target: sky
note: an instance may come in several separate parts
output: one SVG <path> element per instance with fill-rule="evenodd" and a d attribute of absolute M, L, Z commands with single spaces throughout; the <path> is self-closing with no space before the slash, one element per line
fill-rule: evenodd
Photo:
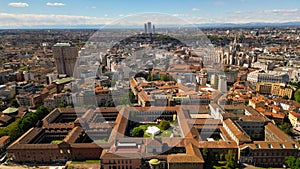
<path fill-rule="evenodd" d="M 189 23 L 196 24 L 234 23 L 241 23 L 264 22 L 271 23 L 294 22 L 300 22 L 300 0 L 209 0 L 121 0 L 33 0 L 0 0 L 0 28 L 13 28 L 43 26 L 45 27 L 62 26 L 73 26 L 96 25 L 109 24 L 118 20 L 123 20 L 129 15 L 145 13 L 163 13 L 169 15 L 160 16 L 155 20 L 161 24 L 176 24 L 176 19 L 169 19 L 169 17 L 181 18 Z M 137 19 L 133 24 L 143 24 L 145 21 L 141 19 Z M 127 22 L 122 22 L 122 24 L 130 24 Z M 134 20 L 134 18 L 129 19 Z"/>

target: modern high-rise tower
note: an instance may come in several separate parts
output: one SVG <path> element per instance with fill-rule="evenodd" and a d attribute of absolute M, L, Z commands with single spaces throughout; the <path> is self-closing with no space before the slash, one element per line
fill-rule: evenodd
<path fill-rule="evenodd" d="M 148 22 L 147 25 L 147 29 L 148 33 L 152 33 L 152 26 L 151 22 Z"/>
<path fill-rule="evenodd" d="M 148 32 L 147 29 L 147 24 L 145 22 L 144 27 L 144 31 L 147 35 Z"/>
<path fill-rule="evenodd" d="M 218 78 L 218 90 L 222 93 L 226 93 L 227 91 L 227 77 L 224 75 L 219 75 Z"/>
<path fill-rule="evenodd" d="M 73 76 L 73 73 L 76 62 L 78 55 L 78 48 L 73 45 L 69 43 L 56 43 L 53 47 L 53 57 L 54 57 L 57 70 L 58 74 L 65 74 L 69 76 Z"/>

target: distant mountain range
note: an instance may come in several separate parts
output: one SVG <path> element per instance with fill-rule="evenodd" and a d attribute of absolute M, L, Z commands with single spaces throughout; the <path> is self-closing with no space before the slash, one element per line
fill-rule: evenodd
<path fill-rule="evenodd" d="M 184 25 L 180 25 L 180 27 L 189 27 L 196 26 L 202 28 L 226 28 L 247 27 L 279 27 L 296 26 L 300 26 L 300 22 L 294 22 L 274 23 L 256 22 L 252 22 L 250 23 L 242 23 L 238 24 L 232 23 L 212 23 L 202 24 Z M 103 25 L 80 25 L 68 26 L 62 25 L 60 26 L 42 26 L 24 27 L 12 28 L 6 27 L 0 28 L 1 29 L 94 29 L 107 28 L 107 26 Z M 137 28 L 144 29 L 143 25 L 122 25 L 110 26 L 110 24 L 108 28 L 115 29 L 119 29 L 126 28 L 137 29 Z M 177 27 L 179 26 L 173 25 L 159 25 L 158 29 L 159 28 L 168 28 Z"/>
<path fill-rule="evenodd" d="M 300 22 L 291 22 L 277 23 L 273 23 L 257 22 L 252 22 L 248 23 L 242 23 L 238 24 L 230 23 L 224 23 L 208 24 L 196 24 L 196 26 L 201 27 L 267 27 L 265 26 L 270 27 L 277 26 L 275 27 L 282 26 L 300 26 Z"/>

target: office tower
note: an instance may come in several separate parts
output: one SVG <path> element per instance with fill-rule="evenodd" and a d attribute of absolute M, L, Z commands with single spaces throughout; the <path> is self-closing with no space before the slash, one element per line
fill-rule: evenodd
<path fill-rule="evenodd" d="M 207 76 L 208 78 L 207 72 L 206 72 L 202 71 L 204 72 L 199 73 L 198 77 L 199 81 L 198 80 L 199 85 L 204 86 L 207 84 Z"/>
<path fill-rule="evenodd" d="M 227 91 L 227 77 L 224 75 L 218 75 L 218 90 L 222 93 L 226 93 Z"/>
<path fill-rule="evenodd" d="M 144 31 L 147 35 L 148 30 L 147 32 L 147 24 L 145 22 L 144 27 Z"/>
<path fill-rule="evenodd" d="M 217 74 L 212 74 L 211 77 L 211 87 L 215 89 L 219 88 L 218 87 L 218 78 Z"/>
<path fill-rule="evenodd" d="M 60 74 L 65 74 L 69 76 L 73 76 L 73 72 L 75 64 L 76 64 L 76 60 L 78 56 L 78 50 L 76 47 L 69 43 L 56 43 L 53 47 L 53 57 L 54 57 L 57 70 L 57 73 Z"/>
<path fill-rule="evenodd" d="M 152 33 L 152 27 L 151 22 L 148 22 L 147 25 L 148 26 L 147 30 L 149 34 Z"/>
<path fill-rule="evenodd" d="M 152 33 L 155 34 L 155 25 L 153 25 L 153 29 Z"/>

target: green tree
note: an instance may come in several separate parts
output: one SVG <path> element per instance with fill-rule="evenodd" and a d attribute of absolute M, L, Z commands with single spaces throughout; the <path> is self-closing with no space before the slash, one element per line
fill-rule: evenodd
<path fill-rule="evenodd" d="M 14 107 L 18 108 L 19 106 L 19 105 L 16 99 L 14 99 L 10 101 L 9 104 L 13 107 Z"/>
<path fill-rule="evenodd" d="M 9 135 L 11 140 L 15 140 L 23 134 L 23 133 L 22 129 L 18 126 L 19 122 L 19 120 L 16 120 L 16 121 L 10 124 L 7 128 L 7 135 Z"/>
<path fill-rule="evenodd" d="M 296 160 L 295 165 L 297 169 L 299 169 L 300 167 L 300 159 L 299 156 Z"/>
<path fill-rule="evenodd" d="M 152 81 L 152 79 L 151 75 L 148 75 L 147 77 L 147 81 Z"/>
<path fill-rule="evenodd" d="M 287 156 L 289 157 L 285 157 L 285 162 L 291 169 L 295 168 L 295 166 L 296 158 L 293 156 Z"/>
<path fill-rule="evenodd" d="M 296 100 L 299 104 L 300 102 L 300 90 L 297 90 L 294 95 L 295 102 Z"/>
<path fill-rule="evenodd" d="M 281 125 L 279 125 L 279 128 L 285 132 L 286 134 L 290 135 L 291 133 L 291 124 L 287 122 L 286 122 Z"/>
<path fill-rule="evenodd" d="M 131 103 L 136 103 L 136 101 L 134 93 L 131 91 L 129 93 L 129 98 Z"/>
<path fill-rule="evenodd" d="M 166 129 L 170 128 L 170 122 L 165 120 L 163 120 L 159 123 L 158 127 L 162 130 L 168 130 Z"/>
<path fill-rule="evenodd" d="M 64 108 L 66 106 L 64 104 L 60 103 L 60 105 L 59 103 L 57 107 L 60 108 Z"/>
<path fill-rule="evenodd" d="M 208 148 L 206 147 L 204 147 L 202 151 L 202 153 L 205 159 L 208 155 Z"/>
<path fill-rule="evenodd" d="M 236 161 L 235 163 L 236 159 L 236 155 L 232 150 L 228 150 L 227 154 L 225 155 L 226 163 L 226 168 L 235 168 L 236 166 Z"/>
<path fill-rule="evenodd" d="M 170 81 L 169 75 L 165 74 L 163 74 L 160 76 L 160 80 L 165 81 Z"/>
<path fill-rule="evenodd" d="M 135 127 L 132 131 L 132 136 L 135 137 L 143 137 L 144 133 L 144 132 L 143 128 L 139 127 Z"/>
<path fill-rule="evenodd" d="M 289 97 L 285 95 L 284 97 L 283 95 L 283 99 L 288 100 L 289 98 Z"/>

